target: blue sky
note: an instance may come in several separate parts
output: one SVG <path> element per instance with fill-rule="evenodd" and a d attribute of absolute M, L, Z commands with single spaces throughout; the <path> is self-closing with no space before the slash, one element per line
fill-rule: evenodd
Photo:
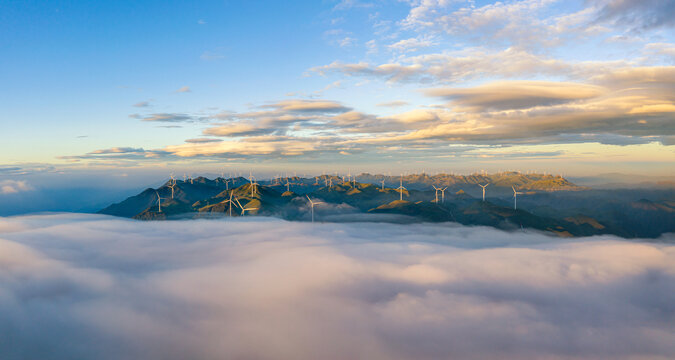
<path fill-rule="evenodd" d="M 168 172 L 219 173 L 225 169 L 272 173 L 288 171 L 312 172 L 353 169 L 360 171 L 462 171 L 511 169 L 536 170 L 581 175 L 610 172 L 672 174 L 675 157 L 675 59 L 673 1 L 598 0 L 578 1 L 528 0 L 499 2 L 430 0 L 388 1 L 217 1 L 193 3 L 173 1 L 126 2 L 14 1 L 0 3 L 0 101 L 2 129 L 0 176 L 13 181 L 42 172 L 79 175 L 104 173 L 163 174 Z"/>

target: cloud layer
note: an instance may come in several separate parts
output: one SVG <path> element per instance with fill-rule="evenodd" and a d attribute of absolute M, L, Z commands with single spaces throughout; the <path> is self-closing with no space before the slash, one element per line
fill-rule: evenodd
<path fill-rule="evenodd" d="M 531 232 L 507 233 L 485 228 L 456 227 L 448 225 L 328 224 L 291 223 L 272 219 L 159 222 L 139 222 L 101 216 L 65 214 L 0 218 L 0 328 L 3 334 L 0 357 L 4 359 L 138 358 L 187 359 L 219 358 L 296 359 L 426 359 L 449 358 L 476 359 L 633 359 L 640 358 L 663 359 L 675 357 L 675 248 L 672 235 L 659 244 L 632 242 L 603 237 L 566 242 Z"/>

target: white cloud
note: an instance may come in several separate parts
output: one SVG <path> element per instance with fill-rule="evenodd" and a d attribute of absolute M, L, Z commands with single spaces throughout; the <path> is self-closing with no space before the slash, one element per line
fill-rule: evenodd
<path fill-rule="evenodd" d="M 432 38 L 428 37 L 418 37 L 416 38 L 412 38 L 400 40 L 399 41 L 387 46 L 391 50 L 401 52 L 411 52 L 416 51 L 422 48 L 425 48 L 433 46 L 437 44 Z"/>
<path fill-rule="evenodd" d="M 21 192 L 30 191 L 34 189 L 25 181 L 9 180 L 0 180 L 0 195 L 11 194 L 15 194 Z"/>
<path fill-rule="evenodd" d="M 184 86 L 174 91 L 177 93 L 184 93 L 191 92 L 191 90 L 189 86 Z"/>
<path fill-rule="evenodd" d="M 217 358 L 294 359 L 432 359 L 443 358 L 480 359 L 663 359 L 675 357 L 675 306 L 675 248 L 672 234 L 658 243 L 627 242 L 608 237 L 564 241 L 533 232 L 508 233 L 486 228 L 444 225 L 346 224 L 312 224 L 263 219 L 163 222 L 141 222 L 91 215 L 55 215 L 0 218 L 0 327 L 5 338 L 13 339 L 0 348 L 0 358 L 186 359 Z"/>
<path fill-rule="evenodd" d="M 338 45 L 341 47 L 348 47 L 354 45 L 356 41 L 356 39 L 351 37 L 346 37 L 337 41 Z"/>

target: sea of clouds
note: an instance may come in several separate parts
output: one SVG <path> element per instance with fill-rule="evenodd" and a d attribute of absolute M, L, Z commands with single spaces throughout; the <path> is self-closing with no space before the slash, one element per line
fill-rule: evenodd
<path fill-rule="evenodd" d="M 489 228 L 434 224 L 335 223 L 314 224 L 262 218 L 144 222 L 86 214 L 49 214 L 0 218 L 0 359 L 675 359 L 675 236 L 667 235 L 655 242 L 627 241 L 607 236 L 567 240 L 527 231 L 509 233 Z"/>

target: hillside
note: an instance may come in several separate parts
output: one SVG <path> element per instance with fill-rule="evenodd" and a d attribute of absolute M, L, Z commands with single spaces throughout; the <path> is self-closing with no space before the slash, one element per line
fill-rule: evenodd
<path fill-rule="evenodd" d="M 637 192 L 636 198 L 625 192 L 618 198 L 613 193 L 601 192 L 577 186 L 564 178 L 545 175 L 510 173 L 501 174 L 460 176 L 452 175 L 412 175 L 403 177 L 404 190 L 397 190 L 401 178 L 363 175 L 357 178 L 375 180 L 379 177 L 379 184 L 364 182 L 348 182 L 339 177 L 325 175 L 313 178 L 283 178 L 257 182 L 254 186 L 247 179 L 239 178 L 210 180 L 202 177 L 190 180 L 169 181 L 156 189 L 149 188 L 125 200 L 102 209 L 100 213 L 145 220 L 159 220 L 190 217 L 217 216 L 275 216 L 290 220 L 309 220 L 309 204 L 307 196 L 322 203 L 315 207 L 316 220 L 333 219 L 332 215 L 350 213 L 399 215 L 418 221 L 443 222 L 448 221 L 468 225 L 490 226 L 506 230 L 535 229 L 562 236 L 584 236 L 602 234 L 611 234 L 627 237 L 657 237 L 666 232 L 675 231 L 675 192 Z M 518 208 L 514 209 L 512 185 L 519 190 Z M 482 201 L 482 190 L 477 184 L 491 182 L 486 191 L 486 200 Z M 470 194 L 464 189 L 473 189 Z M 435 191 L 432 186 L 442 190 Z"/>

